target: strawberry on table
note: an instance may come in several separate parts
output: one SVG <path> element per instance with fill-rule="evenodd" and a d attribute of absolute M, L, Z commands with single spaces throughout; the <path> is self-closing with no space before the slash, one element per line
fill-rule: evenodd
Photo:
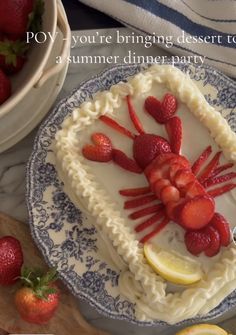
<path fill-rule="evenodd" d="M 19 277 L 21 272 L 21 268 L 23 263 L 23 255 L 20 243 L 16 238 L 9 236 L 5 236 L 0 239 L 0 284 L 3 285 L 11 285 L 15 283 Z"/>
<path fill-rule="evenodd" d="M 16 292 L 15 299 L 15 304 L 18 311 L 22 319 L 30 323 L 39 324 L 46 324 L 53 316 L 58 306 L 59 302 L 59 291 L 55 283 L 57 278 L 57 274 L 55 269 L 50 270 L 44 275 L 41 270 L 32 271 L 26 268 L 22 272 L 21 279 L 24 286 Z"/>

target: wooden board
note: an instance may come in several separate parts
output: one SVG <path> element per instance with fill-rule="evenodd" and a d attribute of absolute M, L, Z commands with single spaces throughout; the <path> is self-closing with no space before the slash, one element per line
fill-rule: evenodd
<path fill-rule="evenodd" d="M 59 307 L 55 315 L 47 325 L 41 326 L 30 324 L 23 321 L 18 315 L 14 305 L 14 296 L 17 286 L 17 285 L 9 287 L 0 287 L 0 335 L 8 333 L 16 333 L 21 334 L 25 333 L 67 335 L 108 335 L 108 333 L 97 329 L 87 323 L 78 310 L 78 304 L 75 297 L 72 296 L 61 282 L 60 285 L 60 289 L 61 295 Z M 32 240 L 28 226 L 4 214 L 0 213 L 0 237 L 8 235 L 16 237 L 21 243 L 24 255 L 24 261 L 26 266 L 33 266 L 37 265 L 46 269 L 47 267 L 42 257 L 38 251 Z"/>

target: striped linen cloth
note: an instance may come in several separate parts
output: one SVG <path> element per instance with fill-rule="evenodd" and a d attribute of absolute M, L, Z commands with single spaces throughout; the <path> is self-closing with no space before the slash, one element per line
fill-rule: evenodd
<path fill-rule="evenodd" d="M 157 45 L 176 55 L 187 56 L 197 56 L 196 59 L 204 59 L 204 63 L 212 65 L 231 77 L 236 78 L 236 0 L 134 0 L 80 0 L 80 1 L 109 15 L 140 34 L 162 36 L 172 36 L 173 47 L 166 48 L 165 43 Z"/>

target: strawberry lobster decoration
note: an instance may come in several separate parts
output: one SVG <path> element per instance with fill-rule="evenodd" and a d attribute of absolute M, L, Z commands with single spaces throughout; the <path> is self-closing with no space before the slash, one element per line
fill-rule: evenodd
<path fill-rule="evenodd" d="M 129 158 L 126 154 L 119 150 L 114 148 L 109 138 L 104 133 L 96 133 L 92 134 L 93 145 L 89 143 L 82 148 L 83 156 L 90 160 L 101 162 L 113 161 L 122 168 L 134 173 L 144 173 L 148 182 L 148 186 L 131 189 L 125 189 L 118 191 L 123 197 L 133 197 L 123 203 L 125 209 L 137 208 L 149 203 L 148 207 L 137 210 L 129 215 L 132 220 L 150 215 L 147 219 L 135 227 L 135 232 L 140 232 L 153 225 L 154 229 L 143 237 L 139 242 L 144 243 L 160 232 L 171 220 L 185 229 L 185 243 L 188 251 L 194 255 L 204 252 L 206 256 L 211 257 L 216 255 L 222 246 L 228 246 L 231 240 L 231 234 L 229 224 L 221 214 L 215 212 L 215 205 L 214 198 L 233 189 L 236 184 L 226 182 L 236 177 L 236 172 L 221 173 L 233 167 L 231 163 L 220 165 L 221 152 L 217 152 L 211 160 L 206 163 L 212 152 L 210 145 L 206 148 L 192 166 L 186 157 L 180 155 L 182 136 L 182 126 L 181 119 L 175 115 L 177 108 L 177 99 L 171 94 L 167 92 L 161 102 L 152 96 L 147 97 L 144 106 L 145 111 L 159 123 L 164 124 L 170 141 L 158 135 L 146 133 L 133 107 L 130 96 L 126 97 L 129 115 L 139 135 L 134 134 L 111 118 L 105 115 L 101 116 L 100 120 L 110 127 L 133 140 L 133 159 Z M 209 190 L 208 188 L 220 183 L 224 185 Z M 160 203 L 150 204 L 158 199 Z"/>

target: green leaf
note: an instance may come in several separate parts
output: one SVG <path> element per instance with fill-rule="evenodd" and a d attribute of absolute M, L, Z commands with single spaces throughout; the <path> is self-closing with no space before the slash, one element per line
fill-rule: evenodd
<path fill-rule="evenodd" d="M 20 276 L 23 285 L 32 288 L 37 297 L 41 298 L 45 298 L 48 294 L 48 290 L 53 290 L 53 294 L 56 290 L 50 285 L 57 280 L 57 269 L 55 268 L 50 269 L 50 270 L 45 273 L 40 269 L 38 268 L 32 269 L 25 267 L 24 267 L 21 272 L 21 278 Z"/>
<path fill-rule="evenodd" d="M 5 59 L 6 64 L 11 65 L 12 63 L 15 67 L 16 66 L 17 60 L 17 56 L 24 56 L 29 47 L 30 46 L 26 44 L 26 42 L 18 40 L 14 41 L 9 40 L 5 38 L 3 41 L 0 41 L 0 55 L 2 55 L 6 58 Z"/>
<path fill-rule="evenodd" d="M 32 32 L 36 33 L 42 30 L 42 20 L 45 8 L 43 0 L 36 0 L 35 3 L 34 8 L 32 12 L 29 16 L 28 31 L 32 31 Z"/>
<path fill-rule="evenodd" d="M 57 279 L 57 269 L 55 268 L 50 269 L 42 278 L 41 281 L 41 285 L 47 285 L 51 283 L 56 281 Z"/>
<path fill-rule="evenodd" d="M 49 294 L 54 294 L 58 292 L 58 289 L 57 291 L 56 287 L 43 286 L 44 287 L 41 287 L 35 290 L 35 295 L 40 299 L 46 300 L 47 302 Z"/>

